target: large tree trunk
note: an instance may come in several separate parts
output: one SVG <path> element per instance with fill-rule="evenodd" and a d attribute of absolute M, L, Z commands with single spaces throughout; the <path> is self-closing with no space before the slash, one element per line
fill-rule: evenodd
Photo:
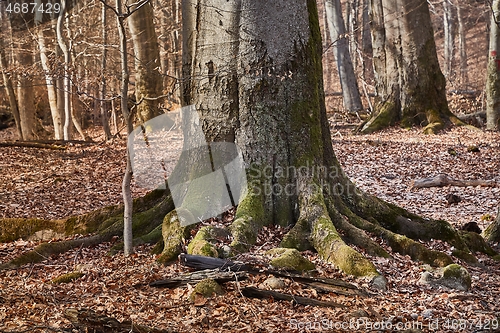
<path fill-rule="evenodd" d="M 453 262 L 447 254 L 427 249 L 417 241 L 438 237 L 451 243 L 457 250 L 453 253 L 473 261 L 466 245 L 455 230 L 447 222 L 426 220 L 360 191 L 346 177 L 333 151 L 330 132 L 325 109 L 321 60 L 322 48 L 315 0 L 287 1 L 244 0 L 229 2 L 223 0 L 183 1 L 184 35 L 184 68 L 183 103 L 195 105 L 208 147 L 218 140 L 233 143 L 240 149 L 246 168 L 247 187 L 238 205 L 234 221 L 229 229 L 232 236 L 231 248 L 233 252 L 246 251 L 255 243 L 259 229 L 265 225 L 294 225 L 280 246 L 300 249 L 315 249 L 320 256 L 349 274 L 381 278 L 374 265 L 348 244 L 360 246 L 375 256 L 390 256 L 383 248 L 369 237 L 369 233 L 381 237 L 393 250 L 434 265 L 445 265 Z M 167 262 L 175 259 L 182 249 L 183 240 L 189 233 L 183 223 L 187 215 L 182 206 L 166 216 L 163 225 L 164 249 L 160 261 Z M 214 246 L 205 241 L 203 246 L 189 246 L 187 251 L 193 254 L 217 255 L 217 249 L 205 251 Z M 201 159 L 193 159 L 176 167 L 194 170 Z M 204 212 L 191 210 L 192 219 L 197 220 Z M 207 231 L 202 228 L 195 239 L 207 238 L 201 234 Z M 213 183 L 205 186 L 217 188 L 221 185 Z M 197 200 L 199 206 L 208 200 Z"/>
<path fill-rule="evenodd" d="M 494 242 L 500 242 L 500 206 L 499 206 L 496 218 L 487 228 L 484 232 L 484 236 L 486 240 L 493 243 Z"/>
<path fill-rule="evenodd" d="M 434 133 L 441 129 L 451 121 L 456 124 L 461 123 L 449 110 L 446 98 L 445 85 L 445 79 L 439 67 L 428 5 L 425 0 L 372 0 L 372 30 L 374 42 L 374 68 L 376 81 L 377 97 L 375 109 L 371 118 L 361 128 L 361 132 L 368 133 L 388 126 L 398 122 L 404 127 L 415 125 L 425 126 L 424 133 Z"/>
<path fill-rule="evenodd" d="M 337 65 L 342 91 L 344 107 L 348 112 L 356 112 L 363 109 L 360 95 L 350 51 L 349 50 L 349 40 L 342 15 L 341 5 L 340 0 L 325 0 L 325 7 L 327 23 Z"/>
<path fill-rule="evenodd" d="M 499 26 L 500 22 L 500 0 L 494 0 L 492 6 L 492 11 L 490 32 L 489 53 L 487 69 L 487 81 L 486 85 L 487 103 L 487 108 L 486 112 L 487 120 L 487 129 L 494 130 L 500 130 L 500 57 L 498 54 L 500 50 L 500 30 Z"/>
<path fill-rule="evenodd" d="M 162 79 L 160 69 L 161 68 L 157 36 L 153 22 L 153 10 L 152 6 L 149 2 L 143 5 L 138 1 L 140 8 L 136 9 L 136 6 L 132 6 L 130 10 L 136 10 L 128 19 L 128 23 L 134 47 L 135 61 L 135 80 L 136 96 L 137 102 L 144 98 L 137 108 L 137 114 L 140 122 L 143 123 L 161 114 L 161 112 L 158 107 L 158 100 L 154 99 L 161 95 L 162 87 Z"/>

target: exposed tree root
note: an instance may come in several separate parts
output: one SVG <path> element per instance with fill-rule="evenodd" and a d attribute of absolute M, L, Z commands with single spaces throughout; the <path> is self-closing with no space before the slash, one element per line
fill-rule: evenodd
<path fill-rule="evenodd" d="M 91 246 L 96 245 L 102 242 L 110 241 L 112 237 L 121 235 L 123 232 L 123 207 L 119 206 L 110 206 L 81 216 L 66 218 L 68 219 L 53 224 L 58 226 L 58 231 L 65 230 L 68 235 L 86 231 L 85 234 L 93 233 L 92 235 L 77 239 L 39 244 L 34 250 L 23 254 L 9 262 L 0 265 L 0 269 L 11 269 L 16 268 L 25 264 L 40 262 L 47 259 L 52 255 L 60 254 L 77 247 L 82 246 Z M 157 241 L 158 239 L 151 238 L 151 232 L 161 224 L 165 215 L 174 208 L 171 196 L 165 197 L 165 191 L 154 191 L 143 197 L 135 200 L 135 213 L 133 219 L 133 226 L 135 234 L 138 238 L 144 237 L 146 240 L 151 239 Z"/>

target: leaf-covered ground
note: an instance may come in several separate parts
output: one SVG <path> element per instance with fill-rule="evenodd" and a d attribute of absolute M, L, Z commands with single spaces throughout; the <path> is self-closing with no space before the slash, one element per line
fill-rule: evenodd
<path fill-rule="evenodd" d="M 422 286 L 417 283 L 425 268 L 405 257 L 395 254 L 393 260 L 372 258 L 379 269 L 389 280 L 387 292 L 370 290 L 367 282 L 343 275 L 334 267 L 321 261 L 312 253 L 304 253 L 317 265 L 319 276 L 344 279 L 374 293 L 371 297 L 350 297 L 312 291 L 288 279 L 284 292 L 342 303 L 348 308 L 338 309 L 299 306 L 288 302 L 249 299 L 241 296 L 239 289 L 250 285 L 259 286 L 267 277 L 257 274 L 246 281 L 226 283 L 224 287 L 226 294 L 193 305 L 186 299 L 192 287 L 173 289 L 157 289 L 147 286 L 148 282 L 180 274 L 188 270 L 176 264 L 168 267 L 158 266 L 148 246 L 140 246 L 132 257 L 124 258 L 122 254 L 106 256 L 112 244 L 106 243 L 96 247 L 76 249 L 63 255 L 49 258 L 42 263 L 0 272 L 0 332 L 38 332 L 71 331 L 71 324 L 63 315 L 66 308 L 88 308 L 121 321 L 128 320 L 177 332 L 389 332 L 411 327 L 421 328 L 425 332 L 482 332 L 489 328 L 499 327 L 500 264 L 480 255 L 481 267 L 472 267 L 461 262 L 472 274 L 472 289 L 468 292 Z M 410 181 L 443 173 L 459 179 L 500 180 L 500 135 L 456 128 L 436 136 L 425 136 L 414 130 L 392 129 L 368 136 L 353 136 L 346 130 L 333 127 L 333 144 L 338 157 L 348 175 L 363 189 L 425 216 L 446 219 L 457 226 L 475 220 L 483 229 L 495 215 L 499 196 L 499 188 L 467 188 L 449 187 L 412 190 Z M 123 169 L 123 142 L 114 142 L 100 145 L 84 146 L 76 145 L 63 152 L 25 148 L 0 148 L 0 216 L 54 218 L 81 213 L 121 201 L 120 186 Z M 245 260 L 266 261 L 265 251 L 277 245 L 285 230 L 278 228 L 266 228 L 259 236 L 259 241 Z M 37 245 L 34 241 L 19 241 L 0 245 L 0 262 L 4 262 Z M 51 279 L 75 270 L 83 272 L 83 277 L 66 284 L 52 284 Z M 448 206 L 444 196 L 452 192 L 463 198 L 459 204 Z M 429 246 L 446 251 L 449 247 L 439 242 L 429 242 Z M 469 145 L 479 146 L 478 154 L 466 151 Z M 138 197 L 143 191 L 135 187 L 134 193 Z M 455 156 L 448 153 L 450 147 L 456 151 Z"/>

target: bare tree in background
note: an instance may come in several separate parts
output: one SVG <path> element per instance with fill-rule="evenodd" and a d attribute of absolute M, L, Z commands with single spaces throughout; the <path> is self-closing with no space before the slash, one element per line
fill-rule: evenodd
<path fill-rule="evenodd" d="M 36 11 L 34 17 L 41 64 L 44 74 L 47 88 L 48 100 L 54 128 L 54 136 L 56 140 L 60 140 L 64 138 L 63 133 L 63 126 L 62 115 L 58 109 L 57 102 L 56 81 L 49 66 L 47 44 L 43 25 L 41 25 L 42 21 L 42 11 Z M 41 0 L 36 0 L 35 3 L 38 9 L 42 2 Z"/>
<path fill-rule="evenodd" d="M 427 0 L 371 0 L 371 15 L 373 42 L 373 63 L 375 75 L 377 95 L 375 109 L 371 117 L 360 129 L 364 133 L 372 132 L 399 122 L 404 127 L 410 127 L 414 125 L 425 126 L 424 133 L 434 133 L 443 128 L 451 122 L 457 124 L 462 124 L 449 110 L 446 96 L 445 79 L 440 69 L 435 46 L 434 36 Z"/>
<path fill-rule="evenodd" d="M 445 77 L 450 81 L 454 73 L 453 68 L 453 62 L 455 51 L 455 16 L 453 11 L 454 7 L 450 1 L 451 0 L 443 0 L 443 16 L 444 38 L 444 70 L 443 70 Z"/>
<path fill-rule="evenodd" d="M 140 1 L 130 7 L 133 12 L 128 19 L 128 24 L 134 46 L 135 64 L 135 88 L 137 101 L 141 101 L 137 106 L 137 115 L 141 123 L 143 123 L 163 113 L 158 109 L 158 96 L 162 95 L 162 82 L 160 57 L 157 37 L 153 20 L 153 9 L 149 0 L 144 1 Z"/>
<path fill-rule="evenodd" d="M 490 32 L 489 53 L 487 71 L 487 81 L 486 85 L 487 105 L 486 113 L 487 119 L 486 127 L 490 130 L 500 130 L 500 57 L 498 53 L 500 52 L 500 0 L 493 0 L 492 7 Z"/>
<path fill-rule="evenodd" d="M 344 107 L 348 112 L 356 112 L 363 109 L 357 82 L 357 78 L 355 74 L 350 51 L 349 50 L 349 38 L 345 27 L 344 18 L 343 20 L 340 0 L 325 0 L 325 7 L 327 24 L 331 40 L 333 47 L 339 75 L 342 91 Z"/>

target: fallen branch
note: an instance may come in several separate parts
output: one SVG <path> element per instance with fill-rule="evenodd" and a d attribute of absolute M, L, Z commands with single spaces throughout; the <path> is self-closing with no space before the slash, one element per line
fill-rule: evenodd
<path fill-rule="evenodd" d="M 419 188 L 440 187 L 448 185 L 455 186 L 465 187 L 469 186 L 473 186 L 494 187 L 499 185 L 495 180 L 459 180 L 452 178 L 445 174 L 441 174 L 434 177 L 414 180 L 410 188 Z"/>
<path fill-rule="evenodd" d="M 162 280 L 151 282 L 148 286 L 155 287 L 175 288 L 189 284 L 187 283 L 195 284 L 205 279 L 209 278 L 214 280 L 218 283 L 223 283 L 231 281 L 239 281 L 247 279 L 248 275 L 244 272 L 224 272 L 217 269 L 206 269 L 208 270 L 198 271 L 193 273 L 185 274 L 180 276 Z"/>
<path fill-rule="evenodd" d="M 281 293 L 274 291 L 264 290 L 252 287 L 247 287 L 240 290 L 245 297 L 262 299 L 271 298 L 278 300 L 282 300 L 295 302 L 296 304 L 326 307 L 333 307 L 344 308 L 348 306 L 339 303 L 322 301 L 310 298 Z"/>
<path fill-rule="evenodd" d="M 119 322 L 117 319 L 103 315 L 98 314 L 92 310 L 88 309 L 74 309 L 70 308 L 65 311 L 64 316 L 76 327 L 82 331 L 86 332 L 101 333 L 167 333 L 168 331 L 135 324 L 129 321 Z"/>
<path fill-rule="evenodd" d="M 243 263 L 235 262 L 225 259 L 214 258 L 196 255 L 182 254 L 179 257 L 182 265 L 193 268 L 198 270 L 203 269 L 220 271 L 228 271 L 234 273 L 244 271 L 256 274 L 264 274 L 287 278 L 322 292 L 330 292 L 347 296 L 368 296 L 367 292 L 358 288 L 354 285 L 337 279 L 308 277 L 297 274 L 284 271 L 265 269 L 259 269 Z M 166 285 L 175 285 L 175 281 L 166 281 Z"/>
<path fill-rule="evenodd" d="M 0 142 L 0 147 L 17 147 L 38 148 L 45 149 L 58 150 L 66 150 L 66 148 L 67 147 L 58 145 L 41 143 L 37 142 L 21 141 L 17 141 L 13 142 Z"/>

